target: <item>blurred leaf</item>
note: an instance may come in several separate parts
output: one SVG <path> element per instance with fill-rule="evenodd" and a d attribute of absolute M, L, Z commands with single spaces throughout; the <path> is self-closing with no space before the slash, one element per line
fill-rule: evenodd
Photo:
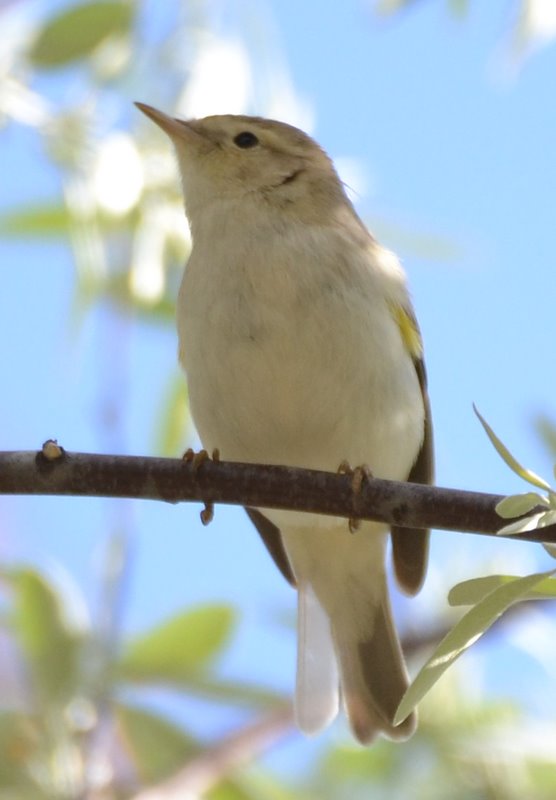
<path fill-rule="evenodd" d="M 156 438 L 156 449 L 161 455 L 170 456 L 175 456 L 179 448 L 183 446 L 190 424 L 190 420 L 187 385 L 183 375 L 176 373 L 169 383 L 161 409 L 157 416 L 160 421 Z"/>
<path fill-rule="evenodd" d="M 224 701 L 233 704 L 252 705 L 265 708 L 272 707 L 290 701 L 283 694 L 250 684 L 233 682 L 210 677 L 202 672 L 189 675 L 187 685 L 188 692 L 203 697 L 215 700 Z"/>
<path fill-rule="evenodd" d="M 552 493 L 552 499 L 553 507 L 549 510 L 546 511 L 541 514 L 541 518 L 538 524 L 538 528 L 543 528 L 551 526 L 556 525 L 556 507 L 554 507 L 554 501 L 556 500 L 556 496 Z M 547 544 L 550 546 L 550 543 Z"/>
<path fill-rule="evenodd" d="M 548 448 L 552 457 L 556 459 L 556 425 L 552 419 L 545 415 L 539 415 L 535 421 L 535 426 L 538 434 L 544 443 Z"/>
<path fill-rule="evenodd" d="M 309 800 L 316 797 L 305 789 L 301 791 L 297 791 L 283 785 L 276 776 L 267 774 L 259 770 L 259 771 L 240 772 L 232 778 L 228 778 L 214 787 L 204 796 L 208 800 Z"/>
<path fill-rule="evenodd" d="M 541 505 L 545 507 L 549 505 L 548 501 L 545 497 L 533 492 L 526 493 L 508 496 L 506 497 L 496 505 L 496 512 L 500 517 L 511 519 L 517 517 L 523 516 L 531 511 Z"/>
<path fill-rule="evenodd" d="M 393 14 L 402 10 L 403 10 L 416 3 L 416 0 L 376 0 L 375 7 L 375 11 L 380 14 Z"/>
<path fill-rule="evenodd" d="M 197 741 L 180 728 L 164 718 L 143 709 L 126 705 L 118 704 L 114 709 L 119 731 L 123 737 L 128 751 L 132 756 L 134 764 L 142 780 L 148 783 L 164 779 L 182 767 L 185 761 L 197 755 L 201 748 Z"/>
<path fill-rule="evenodd" d="M 519 463 L 496 435 L 493 430 L 479 412 L 475 405 L 473 407 L 475 413 L 496 450 L 505 462 L 519 477 L 537 487 L 546 490 L 551 491 L 550 485 L 539 476 L 519 464 Z"/>
<path fill-rule="evenodd" d="M 68 599 L 42 575 L 30 569 L 4 570 L 2 576 L 14 590 L 13 632 L 26 658 L 31 680 L 44 703 L 66 703 L 72 696 L 76 688 L 79 674 L 79 663 L 82 650 L 83 632 L 74 627 L 64 609 L 70 607 Z"/>
<path fill-rule="evenodd" d="M 532 758 L 528 760 L 527 766 L 529 771 L 531 781 L 530 785 L 535 788 L 535 800 L 543 800 L 544 797 L 547 800 L 552 800 L 556 795 L 556 771 L 554 767 L 554 761 L 549 758 L 547 754 L 540 752 L 536 759 Z"/>
<path fill-rule="evenodd" d="M 372 217 L 369 226 L 375 236 L 394 250 L 409 253 L 414 257 L 429 261 L 450 262 L 458 261 L 462 258 L 463 252 L 459 244 L 446 237 L 435 234 L 428 234 L 421 231 L 410 230 L 388 220 Z"/>
<path fill-rule="evenodd" d="M 541 529 L 556 523 L 556 510 L 547 510 L 549 511 L 533 513 L 529 516 L 506 525 L 496 532 L 498 536 L 505 536 L 518 535 L 525 532 Z"/>
<path fill-rule="evenodd" d="M 493 575 L 464 581 L 452 587 L 448 595 L 448 601 L 451 606 L 472 605 L 476 604 L 498 587 L 511 583 L 519 578 L 519 576 L 503 575 Z M 533 600 L 552 599 L 556 598 L 556 582 L 554 578 L 548 577 L 527 593 L 522 600 Z"/>
<path fill-rule="evenodd" d="M 59 237 L 68 234 L 70 223 L 70 216 L 68 210 L 63 206 L 58 206 L 54 202 L 42 205 L 28 206 L 12 209 L 0 215 L 0 234 L 22 237 Z"/>
<path fill-rule="evenodd" d="M 469 4 L 468 0 L 448 0 L 448 4 L 453 14 L 458 17 L 462 18 L 466 16 L 469 10 Z"/>
<path fill-rule="evenodd" d="M 79 218 L 72 213 L 71 209 L 63 205 L 59 205 L 54 201 L 36 205 L 26 205 L 22 207 L 10 209 L 0 215 L 0 234 L 16 237 L 57 237 L 66 236 L 70 231 L 72 226 Z M 131 230 L 135 216 L 131 213 L 124 217 L 117 218 L 97 210 L 95 220 L 101 227 L 104 234 L 128 232 Z"/>
<path fill-rule="evenodd" d="M 255 796 L 249 791 L 247 791 L 242 787 L 236 783 L 229 780 L 220 783 L 205 795 L 206 800 L 255 800 Z M 263 798 L 258 795 L 256 800 L 263 800 Z"/>
<path fill-rule="evenodd" d="M 440 643 L 407 690 L 398 708 L 395 719 L 396 723 L 403 721 L 407 716 L 450 666 L 459 658 L 461 654 L 479 639 L 484 633 L 512 604 L 525 598 L 529 592 L 555 572 L 551 571 L 514 579 L 511 583 L 505 583 L 492 591 L 464 615 Z"/>
<path fill-rule="evenodd" d="M 79 286 L 83 293 L 84 302 L 91 304 L 105 295 L 124 308 L 132 310 L 146 320 L 155 321 L 175 320 L 176 296 L 168 290 L 160 299 L 153 303 L 139 298 L 132 293 L 129 284 L 129 275 L 126 269 L 116 274 L 112 274 L 101 281 L 96 281 L 93 285 Z"/>
<path fill-rule="evenodd" d="M 355 779 L 363 781 L 373 782 L 386 779 L 391 775 L 393 767 L 398 764 L 398 754 L 386 741 L 380 740 L 371 749 L 365 749 L 355 746 L 347 746 L 339 747 L 331 751 L 326 758 L 324 765 L 325 775 L 335 780 Z"/>
<path fill-rule="evenodd" d="M 174 683 L 187 686 L 191 676 L 206 668 L 223 649 L 231 636 L 234 621 L 234 613 L 229 606 L 215 604 L 202 606 L 172 617 L 130 643 L 125 650 L 119 666 L 120 675 L 125 679 L 135 682 L 151 682 Z"/>
<path fill-rule="evenodd" d="M 408 9 L 417 4 L 417 0 L 376 0 L 375 9 L 378 13 L 385 14 L 393 14 Z M 465 16 L 468 10 L 468 0 L 447 0 L 447 4 L 450 11 L 456 16 L 461 17 Z"/>
<path fill-rule="evenodd" d="M 0 786 L 0 800 L 58 800 L 58 798 L 53 798 L 52 793 L 41 790 L 35 783 L 31 786 L 27 787 L 19 785 L 10 785 L 5 793 Z"/>
<path fill-rule="evenodd" d="M 10 712 L 0 713 L 0 790 L 5 787 L 13 790 L 16 785 L 22 788 L 27 784 L 29 788 L 35 785 L 28 776 L 27 769 L 36 748 L 36 729 L 32 722 L 21 714 Z"/>
<path fill-rule="evenodd" d="M 55 15 L 45 24 L 30 50 L 29 58 L 36 66 L 47 68 L 58 67 L 87 56 L 100 44 L 110 36 L 127 34 L 131 26 L 133 15 L 133 7 L 131 3 L 114 0 L 102 0 L 74 6 Z"/>

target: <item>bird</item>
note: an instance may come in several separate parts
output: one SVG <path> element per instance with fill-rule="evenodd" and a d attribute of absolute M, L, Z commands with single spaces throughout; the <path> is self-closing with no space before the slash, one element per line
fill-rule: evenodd
<path fill-rule="evenodd" d="M 284 122 L 254 116 L 221 114 L 185 121 L 142 103 L 135 104 L 171 138 L 176 154 L 193 245 L 176 301 L 179 357 L 187 378 L 191 413 L 204 449 L 217 449 L 224 460 L 336 471 L 341 462 L 365 466 L 375 477 L 426 484 L 433 482 L 433 436 L 422 341 L 400 260 L 373 237 L 357 214 L 329 156 L 308 134 Z M 331 724 L 343 704 L 354 737 L 365 746 L 380 736 L 403 742 L 416 729 L 416 711 L 394 726 L 395 711 L 408 685 L 408 674 L 393 619 L 387 582 L 386 545 L 391 538 L 394 574 L 400 589 L 411 596 L 420 590 L 427 567 L 429 532 L 364 520 L 353 534 L 343 518 L 293 511 L 247 508 L 247 513 L 283 576 L 297 590 L 298 630 L 295 718 L 300 731 L 312 736 Z"/>

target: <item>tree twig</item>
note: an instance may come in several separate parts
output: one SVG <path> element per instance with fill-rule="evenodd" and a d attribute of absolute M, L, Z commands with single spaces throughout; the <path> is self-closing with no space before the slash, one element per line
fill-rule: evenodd
<path fill-rule="evenodd" d="M 443 529 L 494 536 L 505 522 L 496 514 L 495 507 L 503 496 L 370 478 L 364 481 L 359 492 L 354 494 L 351 476 L 297 468 L 206 460 L 200 465 L 179 459 L 70 453 L 50 440 L 41 451 L 0 451 L 0 494 L 63 495 L 146 499 L 170 502 L 194 501 L 302 511 L 342 517 L 376 520 L 399 526 Z M 556 525 L 511 537 L 536 542 L 556 542 Z"/>

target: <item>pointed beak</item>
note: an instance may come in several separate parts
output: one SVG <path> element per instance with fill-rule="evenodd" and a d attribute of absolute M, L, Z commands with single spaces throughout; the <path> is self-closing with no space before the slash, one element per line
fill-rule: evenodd
<path fill-rule="evenodd" d="M 176 119 L 153 107 L 140 102 L 135 102 L 135 105 L 147 116 L 153 121 L 168 135 L 173 139 L 176 137 L 182 138 L 193 135 L 197 136 L 188 125 L 187 122 Z"/>

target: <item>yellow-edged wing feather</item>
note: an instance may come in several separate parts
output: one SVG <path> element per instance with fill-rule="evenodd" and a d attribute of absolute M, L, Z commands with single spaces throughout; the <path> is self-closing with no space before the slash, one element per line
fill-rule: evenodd
<path fill-rule="evenodd" d="M 425 415 L 423 443 L 407 478 L 410 483 L 432 484 L 434 477 L 433 439 L 431 412 L 427 388 L 426 372 L 423 357 L 423 346 L 418 324 L 411 309 L 400 305 L 392 305 L 392 312 L 397 323 L 402 339 L 415 367 L 421 390 Z M 401 588 L 409 594 L 416 594 L 421 587 L 425 576 L 428 556 L 429 536 L 428 530 L 392 526 L 391 531 L 394 569 L 397 581 Z"/>

